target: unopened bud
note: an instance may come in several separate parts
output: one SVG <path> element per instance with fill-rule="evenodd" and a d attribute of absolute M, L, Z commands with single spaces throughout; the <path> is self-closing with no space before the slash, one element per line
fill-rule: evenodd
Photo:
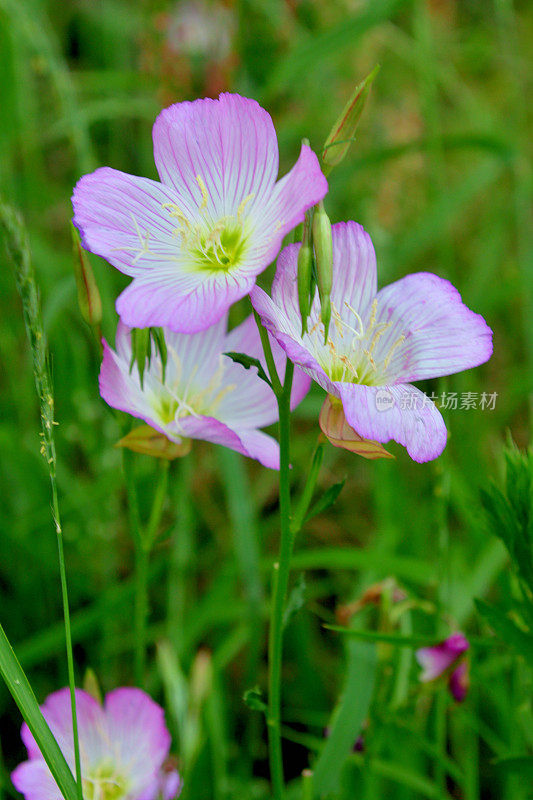
<path fill-rule="evenodd" d="M 374 79 L 379 71 L 379 64 L 372 71 L 356 88 L 331 130 L 324 145 L 322 154 L 323 170 L 326 175 L 338 164 L 343 160 L 352 142 Z"/>
<path fill-rule="evenodd" d="M 315 209 L 313 220 L 313 239 L 317 276 L 317 281 L 321 305 L 321 317 L 324 327 L 324 339 L 326 343 L 331 315 L 331 302 L 330 298 L 332 283 L 333 250 L 331 222 L 325 210 L 322 200 Z"/>
<path fill-rule="evenodd" d="M 297 264 L 298 268 L 298 294 L 299 306 L 302 323 L 302 335 L 307 331 L 307 319 L 309 315 L 311 302 L 311 288 L 313 268 L 313 256 L 311 234 L 311 213 L 309 210 L 305 216 L 303 232 L 302 243 L 299 251 Z"/>
<path fill-rule="evenodd" d="M 92 668 L 87 668 L 83 680 L 83 690 L 90 695 L 101 705 L 102 703 L 102 695 L 100 685 L 97 676 Z"/>
<path fill-rule="evenodd" d="M 82 246 L 78 231 L 71 222 L 71 227 L 74 257 L 74 268 L 77 288 L 78 304 L 83 318 L 91 328 L 99 328 L 102 318 L 102 305 L 100 295 L 88 257 Z"/>

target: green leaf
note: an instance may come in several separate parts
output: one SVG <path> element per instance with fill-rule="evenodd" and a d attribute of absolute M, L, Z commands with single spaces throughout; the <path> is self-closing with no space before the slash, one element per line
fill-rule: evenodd
<path fill-rule="evenodd" d="M 266 714 L 268 710 L 267 704 L 262 700 L 262 693 L 259 687 L 255 687 L 246 691 L 243 696 L 243 699 L 248 708 L 257 711 L 259 711 Z"/>
<path fill-rule="evenodd" d="M 249 369 L 252 367 L 256 367 L 258 377 L 265 381 L 270 386 L 272 386 L 271 382 L 265 372 L 261 363 L 258 359 L 242 353 L 236 352 L 227 352 L 223 354 L 231 358 L 236 363 L 242 365 L 245 369 Z"/>
<path fill-rule="evenodd" d="M 36 742 L 61 792 L 66 800 L 77 800 L 78 794 L 74 778 L 56 740 L 53 735 L 41 712 L 37 701 L 26 676 L 20 665 L 3 629 L 0 624 L 0 672 Z"/>
<path fill-rule="evenodd" d="M 530 632 L 526 632 L 519 627 L 514 621 L 507 616 L 499 609 L 486 603 L 480 599 L 476 599 L 475 602 L 477 610 L 484 618 L 497 635 L 502 640 L 519 654 L 522 655 L 531 662 L 533 659 L 533 636 Z"/>
<path fill-rule="evenodd" d="M 307 522 L 314 517 L 326 511 L 335 503 L 341 492 L 346 482 L 346 477 L 334 484 L 326 490 L 319 500 L 313 505 L 303 521 Z"/>
<path fill-rule="evenodd" d="M 434 646 L 437 644 L 435 637 L 419 636 L 409 636 L 398 634 L 391 634 L 374 631 L 370 631 L 329 624 L 324 624 L 323 628 L 365 641 L 374 642 L 385 643 L 402 647 L 411 647 Z M 494 647 L 494 642 L 492 638 L 469 638 L 470 645 L 478 647 Z"/>
<path fill-rule="evenodd" d="M 314 767 L 314 788 L 317 795 L 321 796 L 337 790 L 340 775 L 346 759 L 350 755 L 354 743 L 360 734 L 369 710 L 374 688 L 377 662 L 376 647 L 367 643 L 353 641 L 348 648 L 347 678 L 341 699 L 334 711 L 329 726 L 330 734 Z"/>
<path fill-rule="evenodd" d="M 304 574 L 301 573 L 289 596 L 284 614 L 283 623 L 284 629 L 304 605 L 306 601 L 306 591 L 307 587 Z"/>

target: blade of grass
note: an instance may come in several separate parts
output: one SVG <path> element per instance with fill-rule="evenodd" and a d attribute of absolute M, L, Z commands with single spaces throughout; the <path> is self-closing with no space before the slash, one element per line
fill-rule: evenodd
<path fill-rule="evenodd" d="M 319 797 L 336 790 L 342 768 L 361 730 L 369 709 L 373 693 L 377 662 L 376 649 L 374 645 L 361 642 L 349 644 L 348 653 L 347 675 L 342 699 L 333 714 L 330 726 L 330 735 L 314 767 L 314 790 Z"/>
<path fill-rule="evenodd" d="M 0 627 L 0 671 L 4 680 L 35 740 L 65 800 L 77 800 L 79 797 L 75 781 L 66 761 L 40 710 L 39 706 L 26 676 L 21 667 L 1 625 Z"/>

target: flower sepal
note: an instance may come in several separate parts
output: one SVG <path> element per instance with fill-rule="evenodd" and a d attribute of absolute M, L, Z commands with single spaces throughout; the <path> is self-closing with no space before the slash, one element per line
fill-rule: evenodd
<path fill-rule="evenodd" d="M 333 126 L 324 144 L 322 155 L 322 166 L 323 172 L 327 176 L 333 167 L 339 164 L 345 157 L 353 140 L 373 82 L 379 70 L 378 64 L 362 82 L 358 84 L 340 115 Z"/>
<path fill-rule="evenodd" d="M 381 443 L 361 437 L 347 422 L 341 401 L 329 394 L 325 400 L 319 416 L 319 424 L 322 431 L 333 446 L 345 449 L 369 459 L 385 458 L 390 459 L 395 457 L 386 450 Z"/>
<path fill-rule="evenodd" d="M 191 439 L 183 439 L 180 443 L 172 442 L 163 434 L 148 425 L 142 425 L 135 428 L 116 443 L 115 447 L 124 447 L 129 449 L 134 452 L 163 459 L 170 460 L 185 456 L 190 452 L 192 444 Z"/>

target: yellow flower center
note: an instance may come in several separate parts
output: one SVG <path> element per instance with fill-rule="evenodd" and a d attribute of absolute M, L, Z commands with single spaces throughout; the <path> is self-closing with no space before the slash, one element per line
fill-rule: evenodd
<path fill-rule="evenodd" d="M 197 270 L 226 271 L 238 266 L 246 247 L 247 238 L 246 225 L 243 216 L 246 207 L 254 195 L 249 195 L 242 201 L 234 215 L 227 215 L 214 222 L 207 212 L 209 195 L 203 179 L 198 175 L 196 179 L 202 194 L 202 201 L 198 209 L 200 216 L 198 221 L 192 222 L 182 210 L 174 203 L 166 203 L 162 206 L 178 224 L 172 233 L 179 239 L 181 247 L 188 251 Z"/>
<path fill-rule="evenodd" d="M 167 425 L 172 422 L 188 416 L 215 416 L 216 411 L 224 397 L 236 388 L 236 384 L 229 384 L 222 386 L 224 371 L 226 364 L 224 358 L 220 355 L 218 368 L 214 371 L 208 384 L 202 389 L 197 388 L 194 383 L 199 366 L 194 367 L 187 379 L 184 379 L 182 362 L 177 353 L 172 347 L 168 347 L 168 359 L 172 361 L 172 372 L 173 378 L 170 384 L 168 377 L 169 371 L 167 363 L 166 381 L 163 382 L 161 369 L 161 379 L 152 390 L 152 406 L 162 424 Z"/>
<path fill-rule="evenodd" d="M 84 800 L 120 800 L 126 797 L 129 789 L 128 782 L 120 775 L 115 771 L 115 767 L 107 762 L 99 766 L 90 775 L 83 779 L 83 792 Z"/>
<path fill-rule="evenodd" d="M 329 336 L 324 345 L 324 326 L 319 319 L 307 334 L 312 338 L 313 348 L 317 354 L 319 362 L 332 381 L 356 383 L 364 385 L 382 385 L 387 382 L 387 371 L 395 351 L 405 340 L 404 334 L 398 337 L 384 354 L 380 353 L 379 361 L 375 361 L 378 342 L 391 326 L 391 322 L 377 322 L 377 299 L 374 299 L 371 309 L 370 317 L 366 326 L 358 312 L 345 301 L 345 306 L 354 315 L 355 321 L 353 326 L 346 322 L 332 303 L 333 336 Z"/>

